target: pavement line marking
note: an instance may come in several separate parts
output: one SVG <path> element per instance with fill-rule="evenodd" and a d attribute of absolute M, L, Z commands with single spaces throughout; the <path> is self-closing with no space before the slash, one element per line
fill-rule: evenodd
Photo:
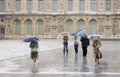
<path fill-rule="evenodd" d="M 93 72 L 39 72 L 39 74 L 93 74 Z"/>
<path fill-rule="evenodd" d="M 99 73 L 91 72 L 0 72 L 0 74 L 57 74 L 61 75 L 64 74 L 68 74 L 72 75 L 76 74 L 80 75 L 84 74 L 89 75 L 95 74 L 108 75 L 120 75 L 120 72 L 103 72 Z"/>
<path fill-rule="evenodd" d="M 106 74 L 111 75 L 120 75 L 120 72 L 115 73 L 117 72 L 103 72 L 100 74 L 104 74 L 108 75 Z"/>
<path fill-rule="evenodd" d="M 82 74 L 88 74 L 89 75 L 94 73 L 92 72 L 4 72 L 1 74 L 72 74 L 70 75 L 79 74 L 77 75 Z M 0 73 L 1 73 L 1 72 L 0 71 Z"/>

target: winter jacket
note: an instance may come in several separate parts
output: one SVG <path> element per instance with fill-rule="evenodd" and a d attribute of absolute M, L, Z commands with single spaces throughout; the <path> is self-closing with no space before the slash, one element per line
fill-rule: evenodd
<path fill-rule="evenodd" d="M 88 38 L 86 37 L 81 37 L 80 42 L 81 40 L 82 47 L 85 47 L 89 46 L 90 42 Z"/>

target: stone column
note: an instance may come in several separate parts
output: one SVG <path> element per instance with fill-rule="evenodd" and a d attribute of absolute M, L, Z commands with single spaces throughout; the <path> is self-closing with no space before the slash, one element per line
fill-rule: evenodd
<path fill-rule="evenodd" d="M 22 12 L 25 13 L 27 12 L 26 8 L 27 6 L 27 2 L 26 4 L 27 0 L 22 0 Z"/>
<path fill-rule="evenodd" d="M 21 37 L 24 38 L 25 32 L 25 26 L 26 28 L 24 18 L 21 18 Z"/>
<path fill-rule="evenodd" d="M 32 27 L 32 31 L 33 33 L 31 34 L 35 35 L 36 33 L 36 22 L 34 18 L 33 17 L 32 24 L 33 22 Z"/>
<path fill-rule="evenodd" d="M 33 0 L 33 8 L 32 12 L 34 13 L 38 12 L 38 8 L 37 10 L 38 6 L 38 0 Z"/>
<path fill-rule="evenodd" d="M 85 12 L 88 13 L 90 12 L 90 0 L 85 0 Z"/>
<path fill-rule="evenodd" d="M 86 17 L 85 22 L 85 26 L 88 33 L 89 35 L 90 33 L 90 28 L 89 23 L 89 19 L 90 18 Z"/>
<path fill-rule="evenodd" d="M 77 20 L 76 16 L 73 21 L 73 32 L 76 32 L 78 28 Z"/>

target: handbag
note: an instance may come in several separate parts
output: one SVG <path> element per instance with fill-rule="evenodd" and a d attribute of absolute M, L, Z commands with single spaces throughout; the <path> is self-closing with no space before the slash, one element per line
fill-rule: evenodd
<path fill-rule="evenodd" d="M 101 59 L 102 58 L 102 54 L 100 50 L 98 48 L 98 51 L 96 55 L 96 59 L 97 58 Z"/>

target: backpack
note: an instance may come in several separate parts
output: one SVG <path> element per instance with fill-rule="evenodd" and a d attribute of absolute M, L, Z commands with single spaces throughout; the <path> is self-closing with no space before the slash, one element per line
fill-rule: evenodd
<path fill-rule="evenodd" d="M 30 46 L 30 48 L 33 48 L 35 46 L 33 41 L 32 43 L 31 41 Z"/>
<path fill-rule="evenodd" d="M 96 58 L 101 59 L 102 58 L 102 54 L 99 49 L 98 47 L 98 51 L 96 55 Z"/>

